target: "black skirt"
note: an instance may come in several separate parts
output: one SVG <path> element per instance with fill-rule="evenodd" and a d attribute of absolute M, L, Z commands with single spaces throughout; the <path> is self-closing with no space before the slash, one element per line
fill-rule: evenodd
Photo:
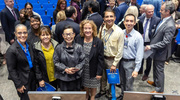
<path fill-rule="evenodd" d="M 61 92 L 62 91 L 80 91 L 81 85 L 81 78 L 80 78 L 78 79 L 77 79 L 73 81 L 65 81 L 59 80 L 59 84 Z"/>

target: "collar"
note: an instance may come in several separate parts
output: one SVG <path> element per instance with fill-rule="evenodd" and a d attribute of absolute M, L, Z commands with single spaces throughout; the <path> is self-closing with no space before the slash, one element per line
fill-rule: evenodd
<path fill-rule="evenodd" d="M 88 16 L 92 16 L 98 13 L 99 12 L 95 12 L 91 14 Z"/>
<path fill-rule="evenodd" d="M 123 2 L 119 4 L 119 6 L 125 4 L 125 2 Z"/>
<path fill-rule="evenodd" d="M 67 20 L 69 20 L 73 21 L 75 20 L 71 18 L 67 18 Z"/>
<path fill-rule="evenodd" d="M 134 27 L 128 35 L 126 32 L 126 28 L 124 32 L 126 34 L 124 35 L 132 36 L 132 35 L 134 32 Z"/>
<path fill-rule="evenodd" d="M 10 7 L 6 6 L 10 11 L 15 10 L 13 8 L 11 9 Z"/>
<path fill-rule="evenodd" d="M 150 19 L 149 20 L 150 22 L 151 18 L 144 17 L 146 18 L 144 20 Z"/>
<path fill-rule="evenodd" d="M 26 48 L 24 48 L 24 46 L 17 40 L 18 43 L 22 49 L 24 52 L 24 50 L 29 48 L 29 44 L 28 46 L 27 42 L 25 42 L 26 46 Z"/>
<path fill-rule="evenodd" d="M 113 25 L 109 30 L 113 30 L 114 32 L 115 28 L 115 24 L 113 24 Z M 106 25 L 104 25 L 103 30 L 104 30 L 108 31 L 108 28 L 107 30 Z"/>
<path fill-rule="evenodd" d="M 170 18 L 172 16 L 168 16 L 170 17 L 163 18 L 163 22 L 164 22 Z"/>

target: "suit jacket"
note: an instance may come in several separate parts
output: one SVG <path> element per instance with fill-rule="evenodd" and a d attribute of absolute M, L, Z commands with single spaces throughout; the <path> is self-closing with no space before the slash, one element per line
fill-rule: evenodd
<path fill-rule="evenodd" d="M 154 33 L 152 36 L 150 44 L 151 49 L 153 50 L 153 54 L 152 56 L 154 60 L 164 61 L 171 56 L 171 42 L 173 37 L 175 33 L 176 28 L 175 25 L 174 21 L 172 17 L 171 17 L 163 23 Z"/>
<path fill-rule="evenodd" d="M 152 29 L 153 30 L 155 30 L 156 26 L 157 26 L 161 19 L 159 17 L 153 16 L 152 15 L 151 21 L 149 27 L 149 34 L 148 35 L 151 40 Z M 140 16 L 139 19 L 140 22 L 144 23 L 145 16 Z"/>
<path fill-rule="evenodd" d="M 154 7 L 154 15 L 158 17 L 160 17 L 160 12 L 159 12 L 161 8 L 162 0 L 143 0 L 142 3 L 143 4 L 152 4 Z"/>
<path fill-rule="evenodd" d="M 129 6 L 125 3 L 121 3 L 116 9 L 115 11 L 116 21 L 115 19 L 115 24 L 118 24 L 123 18 L 125 13 Z"/>
<path fill-rule="evenodd" d="M 90 75 L 91 79 L 92 77 L 96 77 L 96 75 L 98 75 L 102 76 L 102 70 L 104 67 L 103 68 L 104 64 L 104 45 L 103 43 L 99 38 L 95 37 L 93 39 L 92 48 L 91 46 L 89 61 L 90 59 L 89 63 Z M 78 43 L 82 45 L 83 47 L 84 41 L 84 37 L 81 37 L 79 34 L 75 39 L 76 43 Z"/>
<path fill-rule="evenodd" d="M 98 13 L 93 14 L 93 15 L 88 17 L 88 20 L 93 20 L 97 27 L 97 31 L 98 31 L 100 27 L 103 22 L 103 19 L 101 15 L 97 12 Z"/>
<path fill-rule="evenodd" d="M 80 29 L 79 24 L 75 23 L 72 19 L 67 18 L 65 21 L 61 21 L 58 23 L 57 23 L 55 31 L 54 38 L 57 42 L 58 40 L 58 42 L 60 45 L 63 41 L 64 40 L 62 36 L 63 32 L 63 30 L 64 26 L 69 25 L 71 25 L 73 27 L 74 31 L 75 34 L 76 32 L 76 35 L 80 33 Z"/>
<path fill-rule="evenodd" d="M 15 27 L 14 26 L 16 20 L 12 14 L 6 6 L 1 12 L 1 21 L 3 29 L 5 33 L 5 35 L 6 41 L 10 43 L 10 40 L 14 39 L 15 35 L 14 34 Z M 19 19 L 19 15 L 20 17 L 18 9 L 14 8 L 13 8 L 16 14 L 18 20 Z"/>
<path fill-rule="evenodd" d="M 6 53 L 7 66 L 9 73 L 9 79 L 11 79 L 14 83 L 16 88 L 19 88 L 23 86 L 27 86 L 29 82 L 28 81 L 30 72 L 34 72 L 35 69 L 34 68 L 36 67 L 32 66 L 34 67 L 30 69 L 29 66 L 29 64 L 26 56 L 24 52 L 17 41 L 15 41 L 8 49 Z M 33 63 L 33 52 L 31 46 L 29 46 L 29 50 L 31 57 Z"/>

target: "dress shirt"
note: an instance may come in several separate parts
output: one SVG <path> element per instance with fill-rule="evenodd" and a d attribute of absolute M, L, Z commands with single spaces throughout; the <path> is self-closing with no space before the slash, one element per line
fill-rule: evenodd
<path fill-rule="evenodd" d="M 149 30 L 151 19 L 150 17 L 148 21 L 148 22 L 145 33 L 143 34 L 145 34 L 144 39 L 145 39 L 144 42 L 150 42 L 149 34 Z M 145 24 L 147 20 L 146 16 L 143 23 L 143 29 L 145 26 Z"/>
<path fill-rule="evenodd" d="M 25 45 L 26 43 L 26 48 L 23 47 L 21 43 L 17 40 L 17 41 L 24 52 L 27 58 L 29 65 L 30 70 L 33 66 L 30 54 L 28 47 L 29 49 L 29 46 L 26 41 Z"/>
<path fill-rule="evenodd" d="M 123 50 L 124 38 L 124 34 L 121 28 L 120 28 L 116 25 L 114 24 L 109 30 L 105 27 L 107 26 L 105 24 L 102 30 L 102 33 L 98 35 L 101 35 L 101 40 L 103 41 L 104 45 L 104 56 L 111 57 L 115 57 L 114 60 L 113 64 L 111 65 L 117 66 L 117 65 L 122 57 Z M 104 41 L 107 40 L 107 42 Z"/>
<path fill-rule="evenodd" d="M 16 14 L 15 11 L 14 11 L 14 14 L 13 14 L 12 10 L 15 10 L 7 6 L 6 6 L 13 16 L 15 17 L 16 16 L 17 19 L 17 16 Z M 14 15 L 15 14 L 15 15 Z"/>
<path fill-rule="evenodd" d="M 124 38 L 125 41 L 127 38 L 128 44 L 127 42 L 127 47 L 124 47 L 123 52 L 123 58 L 128 59 L 135 59 L 135 65 L 136 63 L 135 68 L 134 72 L 135 71 L 138 72 L 141 66 L 141 62 L 143 58 L 144 50 L 144 44 L 143 39 L 140 33 L 134 29 L 128 34 L 127 35 L 126 30 L 127 29 L 123 30 L 125 35 Z"/>

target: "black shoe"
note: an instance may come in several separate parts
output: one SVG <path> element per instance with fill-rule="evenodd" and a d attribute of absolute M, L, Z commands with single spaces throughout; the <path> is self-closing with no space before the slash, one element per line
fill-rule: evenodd
<path fill-rule="evenodd" d="M 98 98 L 106 94 L 106 92 L 104 93 L 100 93 L 96 94 L 95 98 Z"/>

